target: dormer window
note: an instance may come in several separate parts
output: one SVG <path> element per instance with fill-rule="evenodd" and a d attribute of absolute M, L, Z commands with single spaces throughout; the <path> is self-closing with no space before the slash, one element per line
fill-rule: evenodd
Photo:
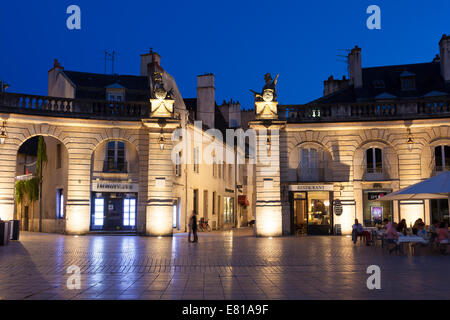
<path fill-rule="evenodd" d="M 124 87 L 118 83 L 113 84 L 106 87 L 106 100 L 113 102 L 121 102 L 125 100 L 125 87 Z"/>
<path fill-rule="evenodd" d="M 120 94 L 109 93 L 107 99 L 109 101 L 119 102 L 123 101 L 122 95 Z"/>
<path fill-rule="evenodd" d="M 371 83 L 373 83 L 374 88 L 379 89 L 383 89 L 387 86 L 385 86 L 385 82 L 382 80 L 375 80 Z"/>
<path fill-rule="evenodd" d="M 402 91 L 416 90 L 415 81 L 415 75 L 416 74 L 405 71 L 400 75 L 401 87 Z"/>

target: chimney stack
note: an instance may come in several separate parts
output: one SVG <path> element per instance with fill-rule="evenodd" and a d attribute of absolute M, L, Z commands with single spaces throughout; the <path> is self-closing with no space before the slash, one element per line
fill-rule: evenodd
<path fill-rule="evenodd" d="M 351 50 L 351 51 L 348 56 L 349 74 L 350 79 L 350 83 L 354 85 L 354 88 L 362 88 L 363 86 L 362 72 L 361 55 L 361 50 L 362 49 L 357 46 Z"/>
<path fill-rule="evenodd" d="M 141 55 L 141 62 L 140 75 L 143 76 L 148 76 L 148 70 L 149 70 L 148 66 L 149 64 L 153 64 L 157 69 L 158 67 L 162 69 L 160 66 L 161 57 L 158 53 L 154 52 L 153 52 L 152 48 L 151 48 L 149 53 Z"/>
<path fill-rule="evenodd" d="M 446 83 L 450 82 L 450 37 L 445 34 L 444 34 L 441 39 L 439 43 L 440 51 L 440 60 L 441 74 L 445 81 Z"/>
<path fill-rule="evenodd" d="M 57 78 L 59 74 L 60 73 L 64 71 L 64 69 L 57 59 L 54 59 L 54 63 L 53 68 L 48 71 L 48 86 L 47 95 L 50 96 L 54 96 L 56 97 L 60 95 L 60 92 L 56 86 Z"/>
<path fill-rule="evenodd" d="M 206 74 L 204 75 L 199 75 L 197 78 L 197 120 L 200 120 L 206 125 L 210 128 L 214 128 L 215 108 L 215 78 L 213 74 Z"/>
<path fill-rule="evenodd" d="M 348 87 L 349 83 L 348 78 L 347 80 L 345 76 L 343 76 L 342 80 L 336 79 L 331 75 L 328 79 L 324 81 L 324 86 L 323 95 L 326 96 L 342 89 Z"/>

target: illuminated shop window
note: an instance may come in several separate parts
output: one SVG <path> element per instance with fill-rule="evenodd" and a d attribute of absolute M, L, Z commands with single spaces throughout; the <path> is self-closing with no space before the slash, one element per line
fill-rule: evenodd
<path fill-rule="evenodd" d="M 94 225 L 97 226 L 103 226 L 104 220 L 104 199 L 102 198 L 96 198 L 94 202 Z"/>
<path fill-rule="evenodd" d="M 136 223 L 136 199 L 124 199 L 123 221 L 123 226 L 129 226 L 134 227 Z"/>

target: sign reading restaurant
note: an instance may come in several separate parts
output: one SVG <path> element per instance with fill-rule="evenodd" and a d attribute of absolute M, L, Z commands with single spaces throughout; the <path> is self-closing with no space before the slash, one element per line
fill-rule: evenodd
<path fill-rule="evenodd" d="M 319 185 L 290 185 L 289 188 L 290 191 L 333 191 L 333 185 L 331 184 L 321 184 Z"/>
<path fill-rule="evenodd" d="M 138 184 L 130 183 L 104 182 L 106 181 L 97 181 L 92 183 L 92 191 L 97 192 L 130 192 L 135 193 L 133 192 L 138 192 Z"/>

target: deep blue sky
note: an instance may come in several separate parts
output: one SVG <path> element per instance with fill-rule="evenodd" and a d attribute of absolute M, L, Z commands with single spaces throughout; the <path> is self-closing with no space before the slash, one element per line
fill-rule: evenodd
<path fill-rule="evenodd" d="M 336 78 L 346 74 L 346 67 L 337 55 L 346 53 L 338 49 L 349 49 L 357 45 L 362 47 L 363 67 L 431 61 L 438 52 L 438 42 L 444 32 L 450 34 L 450 0 L 402 0 L 282 1 L 187 0 L 173 1 L 91 1 L 80 0 L 62 1 L 5 1 L 0 6 L 0 79 L 12 84 L 8 91 L 45 95 L 47 91 L 47 72 L 52 66 L 54 58 L 58 58 L 66 70 L 104 73 L 104 49 L 115 50 L 119 55 L 115 70 L 119 74 L 139 74 L 140 54 L 145 53 L 152 47 L 162 56 L 162 66 L 175 77 L 184 98 L 196 96 L 196 75 L 212 72 L 216 77 L 216 99 L 219 104 L 225 99 L 239 100 L 244 108 L 252 107 L 252 95 L 247 89 L 260 90 L 263 84 L 263 75 L 267 72 L 280 73 L 278 93 L 280 103 L 303 103 L 321 96 L 324 79 L 333 74 Z M 366 8 L 372 4 L 380 5 L 382 14 L 382 30 L 367 30 L 366 25 Z M 66 8 L 72 4 L 81 6 L 81 31 L 69 31 L 66 27 Z"/>

